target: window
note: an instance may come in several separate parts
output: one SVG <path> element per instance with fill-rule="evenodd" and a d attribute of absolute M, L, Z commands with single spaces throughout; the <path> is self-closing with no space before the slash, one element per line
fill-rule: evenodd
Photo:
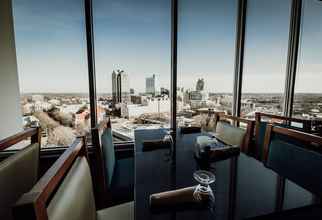
<path fill-rule="evenodd" d="M 322 46 L 321 42 L 322 36 L 322 2 L 311 0 L 303 1 L 302 18 L 301 28 L 300 45 L 295 87 L 295 93 L 293 107 L 293 116 L 308 119 L 322 119 L 322 89 L 321 85 L 322 77 L 322 62 L 321 58 L 322 52 Z"/>
<path fill-rule="evenodd" d="M 308 119 L 312 120 L 312 127 L 315 133 L 322 134 L 322 91 L 321 87 L 322 73 L 322 63 L 321 59 L 322 51 L 322 46 L 320 42 L 322 35 L 322 1 L 306 0 L 308 1 L 303 1 L 302 10 L 301 32 L 300 39 L 300 45 L 297 69 L 293 105 L 293 117 Z"/>
<path fill-rule="evenodd" d="M 59 0 L 33 0 L 29 1 L 21 0 L 13 0 L 13 6 L 16 46 L 20 89 L 21 93 L 21 102 L 24 127 L 30 127 L 36 125 L 40 125 L 42 129 L 42 141 L 43 147 L 49 147 L 66 146 L 72 143 L 76 136 L 85 134 L 90 130 L 88 88 L 88 77 L 86 59 L 86 50 L 83 0 L 75 0 L 71 1 Z"/>
<path fill-rule="evenodd" d="M 153 1 L 147 0 L 93 0 L 94 14 L 94 23 L 96 70 L 97 83 L 98 112 L 98 117 L 100 122 L 105 116 L 111 117 L 114 141 L 132 140 L 134 137 L 134 128 L 147 128 L 168 127 L 170 119 L 170 103 L 169 94 L 170 86 L 171 42 L 170 38 L 171 24 L 171 4 L 170 0 L 157 0 Z"/>
<path fill-rule="evenodd" d="M 179 0 L 178 29 L 178 65 L 177 88 L 177 122 L 178 126 L 202 126 L 203 129 L 213 129 L 211 126 L 211 116 L 207 115 L 213 111 L 224 112 L 231 114 L 233 97 L 232 99 L 234 76 L 235 42 L 236 34 L 237 0 L 203 0 L 199 1 L 189 0 Z"/>
<path fill-rule="evenodd" d="M 264 0 L 249 0 L 247 4 L 247 8 L 245 45 L 244 66 L 241 105 L 241 117 L 254 118 L 256 111 L 279 115 L 283 115 L 283 99 L 285 83 L 289 34 L 291 4 L 290 0 L 281 1 L 277 0 L 266 1 Z"/>

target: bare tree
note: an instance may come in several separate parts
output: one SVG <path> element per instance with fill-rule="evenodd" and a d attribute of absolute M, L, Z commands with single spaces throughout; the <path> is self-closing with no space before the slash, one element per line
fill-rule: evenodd
<path fill-rule="evenodd" d="M 59 123 L 54 120 L 50 117 L 49 117 L 47 113 L 43 112 L 35 112 L 34 115 L 39 121 L 42 129 L 47 129 L 45 128 L 52 129 L 56 127 L 59 126 Z"/>
<path fill-rule="evenodd" d="M 48 135 L 48 144 L 51 144 L 63 146 L 70 146 L 76 137 L 72 129 L 68 127 L 60 126 L 55 127 L 57 128 L 50 129 L 50 131 Z"/>

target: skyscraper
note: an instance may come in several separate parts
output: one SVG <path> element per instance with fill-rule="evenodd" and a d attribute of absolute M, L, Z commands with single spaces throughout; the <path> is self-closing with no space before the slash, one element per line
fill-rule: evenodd
<path fill-rule="evenodd" d="M 113 104 L 114 106 L 117 102 L 117 75 L 115 71 L 113 71 L 112 74 L 112 98 Z"/>
<path fill-rule="evenodd" d="M 155 92 L 155 74 L 153 74 L 152 77 L 147 77 L 146 80 L 146 93 L 151 94 L 153 94 L 154 96 Z"/>
<path fill-rule="evenodd" d="M 196 86 L 196 91 L 203 91 L 204 89 L 204 85 L 205 83 L 203 78 L 199 79 L 198 80 Z"/>
<path fill-rule="evenodd" d="M 112 95 L 113 105 L 117 104 L 118 103 L 129 103 L 130 101 L 130 92 L 128 75 L 122 70 L 112 71 Z"/>

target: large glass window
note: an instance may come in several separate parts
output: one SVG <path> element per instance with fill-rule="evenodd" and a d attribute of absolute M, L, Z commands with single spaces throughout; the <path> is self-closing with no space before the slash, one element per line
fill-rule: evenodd
<path fill-rule="evenodd" d="M 241 106 L 241 116 L 250 118 L 254 117 L 256 111 L 279 115 L 283 114 L 283 99 L 285 83 L 289 34 L 291 4 L 291 0 L 272 0 L 268 1 L 264 0 L 249 0 L 247 6 L 246 31 L 244 63 Z"/>
<path fill-rule="evenodd" d="M 322 88 L 321 84 L 322 80 L 322 62 L 321 58 L 322 52 L 322 46 L 321 42 L 322 36 L 322 1 L 308 0 L 304 1 L 303 0 L 302 13 L 300 44 L 298 63 L 294 95 L 293 110 L 293 117 L 308 119 L 313 120 L 313 127 L 318 133 L 322 134 Z"/>
<path fill-rule="evenodd" d="M 298 63 L 298 69 L 296 77 L 295 92 L 293 111 L 293 116 L 305 118 L 322 118 L 322 105 L 321 101 L 322 97 L 322 88 L 321 84 L 322 80 L 322 62 L 321 58 L 322 52 L 322 46 L 321 42 L 322 36 L 322 2 L 313 0 L 303 1 L 302 18 L 300 44 Z"/>
<path fill-rule="evenodd" d="M 114 141 L 130 140 L 134 138 L 134 128 L 147 128 L 168 127 L 170 119 L 170 101 L 169 97 L 170 81 L 170 65 L 171 61 L 170 57 L 171 37 L 171 0 L 94 0 L 94 31 L 95 35 L 96 67 L 98 102 L 98 117 L 100 122 L 106 116 L 111 117 Z"/>
<path fill-rule="evenodd" d="M 236 28 L 237 0 L 203 0 L 199 1 L 191 0 L 179 0 L 178 43 L 177 111 L 177 116 L 178 126 L 201 126 L 205 129 L 212 130 L 211 113 L 215 111 L 222 111 L 231 114 L 233 97 L 232 99 L 234 76 L 234 68 L 235 46 Z"/>
<path fill-rule="evenodd" d="M 87 134 L 90 128 L 88 90 L 88 77 L 86 59 L 84 13 L 84 9 L 83 0 L 74 0 L 70 1 L 60 0 L 31 0 L 27 1 L 23 0 L 13 0 L 13 5 L 16 47 L 23 119 L 24 128 L 39 125 L 42 127 L 42 141 L 43 147 L 47 147 L 66 146 L 72 143 L 76 136 Z"/>

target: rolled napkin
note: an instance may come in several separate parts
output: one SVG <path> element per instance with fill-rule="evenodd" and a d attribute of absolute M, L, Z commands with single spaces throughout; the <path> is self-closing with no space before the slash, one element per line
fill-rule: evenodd
<path fill-rule="evenodd" d="M 150 207 L 153 208 L 158 208 L 171 207 L 180 205 L 193 203 L 197 203 L 193 195 L 196 186 L 192 186 L 194 187 L 190 187 L 169 191 L 167 191 L 150 195 Z"/>
<path fill-rule="evenodd" d="M 143 146 L 142 151 L 144 152 L 148 151 L 152 151 L 160 149 L 169 149 L 171 147 L 171 143 L 163 140 L 157 139 L 159 140 L 148 140 L 143 142 Z"/>

